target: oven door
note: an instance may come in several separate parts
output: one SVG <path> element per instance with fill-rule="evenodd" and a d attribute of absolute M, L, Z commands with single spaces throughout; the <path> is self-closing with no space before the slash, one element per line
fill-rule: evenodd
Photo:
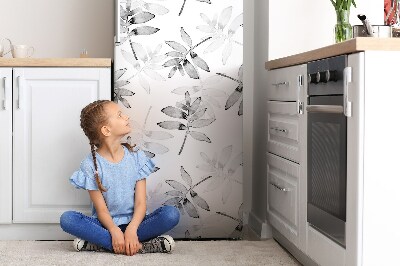
<path fill-rule="evenodd" d="M 307 216 L 307 220 L 312 226 L 325 235 L 345 248 L 346 197 L 347 146 L 347 119 L 343 112 L 343 96 L 312 96 L 308 98 L 310 103 L 306 108 L 308 117 L 307 134 L 307 187 L 308 193 Z"/>

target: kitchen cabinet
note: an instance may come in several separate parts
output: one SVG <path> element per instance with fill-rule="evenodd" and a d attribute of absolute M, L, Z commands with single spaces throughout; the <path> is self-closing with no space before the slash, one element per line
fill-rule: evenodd
<path fill-rule="evenodd" d="M 398 106 L 400 95 L 397 66 L 400 61 L 400 38 L 356 38 L 351 40 L 293 56 L 267 62 L 267 68 L 272 68 L 268 74 L 299 66 L 308 62 L 340 55 L 346 55 L 346 67 L 343 73 L 343 88 L 346 92 L 343 105 L 346 116 L 347 133 L 346 140 L 346 200 L 345 245 L 340 244 L 307 222 L 307 189 L 306 185 L 307 175 L 307 140 L 306 136 L 307 114 L 299 116 L 299 139 L 297 144 L 289 135 L 280 141 L 281 150 L 274 148 L 274 154 L 267 157 L 272 182 L 281 188 L 292 192 L 298 184 L 298 224 L 296 228 L 296 208 L 288 207 L 297 204 L 290 198 L 286 198 L 282 194 L 278 196 L 273 194 L 268 189 L 270 206 L 280 210 L 281 225 L 286 225 L 287 229 L 272 220 L 270 212 L 268 218 L 273 228 L 273 236 L 305 265 L 337 266 L 342 265 L 360 266 L 379 265 L 395 265 L 398 260 L 397 250 L 400 233 L 397 229 L 400 218 L 400 212 L 397 211 L 400 200 L 398 170 L 398 154 L 400 143 L 393 138 L 396 134 L 395 125 L 400 114 Z M 274 126 L 285 130 L 285 124 L 293 124 L 294 119 L 293 98 L 289 99 L 285 108 L 272 107 L 275 113 L 282 113 L 282 124 Z M 304 101 L 303 110 L 310 110 L 305 96 L 300 88 L 300 102 Z M 296 157 L 299 158 L 299 178 L 295 179 L 295 172 L 292 163 L 296 163 Z M 303 243 L 301 239 L 301 228 L 305 228 Z M 283 100 L 269 100 L 281 104 L 286 104 Z M 291 163 L 283 164 L 291 156 Z M 290 151 L 283 152 L 283 147 L 287 147 Z M 299 150 L 298 157 L 295 152 L 297 146 Z M 300 240 L 295 238 L 297 230 Z M 326 194 L 322 195 L 328 199 L 330 196 Z M 307 83 L 303 91 L 307 90 Z M 269 90 L 274 89 L 271 85 Z"/>
<path fill-rule="evenodd" d="M 300 150 L 302 148 L 299 144 L 305 124 L 305 119 L 303 113 L 303 107 L 305 91 L 304 80 L 306 76 L 306 65 L 296 66 L 277 69 L 268 72 L 268 82 L 266 107 L 267 111 L 267 172 L 266 182 L 267 186 L 267 214 L 269 223 L 292 243 L 301 250 L 305 250 L 305 222 L 299 222 L 304 220 L 305 214 L 304 205 L 299 203 L 304 201 L 304 195 L 300 193 L 306 184 L 301 177 L 300 173 L 303 166 Z"/>
<path fill-rule="evenodd" d="M 0 96 L 3 100 L 0 112 L 0 122 L 2 126 L 0 133 L 0 238 L 33 239 L 58 239 L 67 237 L 61 233 L 58 225 L 60 216 L 64 211 L 72 209 L 86 213 L 90 213 L 89 198 L 85 191 L 77 190 L 70 185 L 69 178 L 74 171 L 79 168 L 80 161 L 91 151 L 87 139 L 80 127 L 80 112 L 83 107 L 94 100 L 111 98 L 111 67 L 91 67 L 82 68 L 76 67 L 62 68 L 54 67 L 26 67 L 10 68 L 0 67 Z M 35 228 L 40 232 L 41 236 L 34 236 L 35 232 L 28 232 Z M 8 232 L 14 232 L 16 236 L 11 236 Z M 44 227 L 47 223 L 51 227 Z M 26 231 L 29 235 L 23 235 Z"/>

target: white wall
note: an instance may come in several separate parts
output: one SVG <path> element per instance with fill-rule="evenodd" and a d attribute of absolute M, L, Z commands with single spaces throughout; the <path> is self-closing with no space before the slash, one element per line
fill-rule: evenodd
<path fill-rule="evenodd" d="M 269 30 L 269 52 L 268 59 L 270 60 L 295 54 L 333 44 L 334 42 L 334 26 L 336 23 L 336 14 L 334 8 L 329 0 L 297 0 L 295 1 L 269 0 L 269 8 L 268 12 L 269 16 L 268 26 Z M 355 0 L 357 8 L 352 7 L 350 14 L 350 23 L 354 25 L 363 23 L 357 18 L 357 14 L 365 14 L 372 24 L 381 25 L 384 23 L 384 15 L 383 8 L 384 0 Z"/>
<path fill-rule="evenodd" d="M 34 57 L 38 58 L 47 57 L 78 57 L 82 49 L 87 48 L 90 57 L 113 57 L 113 44 L 114 26 L 113 22 L 114 14 L 114 0 L 11 0 L 0 0 L 0 38 L 8 37 L 15 44 L 27 44 L 33 46 L 36 50 Z"/>

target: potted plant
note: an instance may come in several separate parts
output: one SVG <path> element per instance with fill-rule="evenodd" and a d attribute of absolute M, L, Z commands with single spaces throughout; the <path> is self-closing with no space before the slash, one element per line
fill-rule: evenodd
<path fill-rule="evenodd" d="M 352 28 L 349 22 L 350 8 L 352 4 L 355 8 L 356 6 L 355 0 L 330 0 L 335 9 L 336 13 L 337 22 L 335 26 L 335 39 L 336 43 L 338 43 L 352 38 Z"/>

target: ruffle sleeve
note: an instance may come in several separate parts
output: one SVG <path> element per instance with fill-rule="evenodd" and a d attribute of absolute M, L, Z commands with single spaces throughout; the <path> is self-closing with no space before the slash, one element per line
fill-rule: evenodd
<path fill-rule="evenodd" d="M 76 188 L 78 189 L 93 190 L 99 190 L 97 184 L 95 180 L 94 171 L 87 163 L 87 162 L 83 161 L 81 164 L 80 168 L 78 171 L 74 172 L 70 179 L 70 183 Z"/>
<path fill-rule="evenodd" d="M 137 150 L 136 154 L 137 158 L 137 169 L 139 169 L 138 172 L 138 178 L 136 179 L 140 180 L 148 177 L 151 173 L 155 172 L 156 168 L 156 167 L 152 159 L 146 156 L 146 154 L 141 150 Z"/>

